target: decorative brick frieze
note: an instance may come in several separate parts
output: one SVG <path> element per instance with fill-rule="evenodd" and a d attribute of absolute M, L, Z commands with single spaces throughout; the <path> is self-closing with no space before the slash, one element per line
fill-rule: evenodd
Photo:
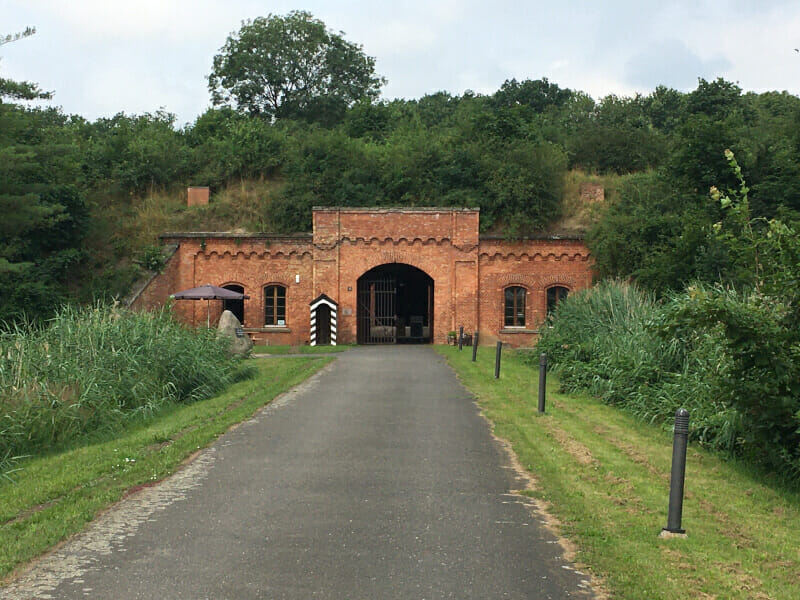
<path fill-rule="evenodd" d="M 358 280 L 367 272 L 382 265 L 401 264 L 417 268 L 434 280 L 431 304 L 432 342 L 445 344 L 448 332 L 463 327 L 469 332 L 479 329 L 481 344 L 492 344 L 499 339 L 514 346 L 532 345 L 547 312 L 547 289 L 556 285 L 575 292 L 592 284 L 591 257 L 582 239 L 538 238 L 512 241 L 479 235 L 479 211 L 475 209 L 427 208 L 318 208 L 313 211 L 313 235 L 279 236 L 265 234 L 179 233 L 162 236 L 163 241 L 180 245 L 161 274 L 140 295 L 135 306 L 141 309 L 165 303 L 170 293 L 206 284 L 241 286 L 249 297 L 244 306 L 244 328 L 259 343 L 304 345 L 311 341 L 310 302 L 322 294 L 337 305 L 336 330 L 338 343 L 353 343 L 357 340 Z M 505 326 L 505 289 L 514 285 L 525 289 L 525 326 L 510 328 Z M 265 286 L 279 285 L 285 289 L 285 318 L 280 327 L 265 326 Z M 178 301 L 172 307 L 179 319 L 194 325 L 206 324 L 206 302 Z M 222 302 L 211 301 L 211 318 L 214 322 L 221 314 Z"/>

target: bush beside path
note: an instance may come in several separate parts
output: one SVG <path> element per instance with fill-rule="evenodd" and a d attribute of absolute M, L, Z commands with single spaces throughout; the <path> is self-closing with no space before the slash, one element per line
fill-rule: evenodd
<path fill-rule="evenodd" d="M 642 423 L 632 415 L 587 396 L 557 393 L 559 382 L 549 376 L 547 412 L 542 416 L 537 414 L 538 372 L 523 360 L 523 352 L 504 351 L 500 380 L 494 380 L 494 350 L 480 347 L 477 363 L 471 363 L 471 352 L 445 346 L 440 349 L 468 389 L 474 393 L 499 436 L 509 441 L 520 462 L 538 483 L 532 495 L 547 504 L 549 512 L 560 521 L 560 533 L 576 543 L 579 560 L 594 574 L 602 577 L 612 598 L 639 600 L 643 598 L 670 600 L 703 598 L 795 600 L 800 579 L 800 497 L 745 464 L 729 461 L 694 445 L 689 448 L 683 522 L 687 538 L 661 539 L 657 537 L 667 518 L 672 436 L 667 428 Z"/>

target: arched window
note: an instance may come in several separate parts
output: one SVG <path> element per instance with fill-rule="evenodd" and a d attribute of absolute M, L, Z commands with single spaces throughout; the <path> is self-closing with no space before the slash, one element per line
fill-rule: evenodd
<path fill-rule="evenodd" d="M 568 288 L 561 286 L 555 286 L 547 289 L 547 314 L 550 315 L 557 305 L 557 304 L 568 296 Z"/>
<path fill-rule="evenodd" d="M 279 285 L 269 285 L 264 288 L 265 322 L 265 326 L 286 326 L 286 287 Z"/>
<path fill-rule="evenodd" d="M 507 327 L 525 327 L 525 306 L 526 288 L 518 286 L 505 288 L 505 293 L 504 325 Z"/>

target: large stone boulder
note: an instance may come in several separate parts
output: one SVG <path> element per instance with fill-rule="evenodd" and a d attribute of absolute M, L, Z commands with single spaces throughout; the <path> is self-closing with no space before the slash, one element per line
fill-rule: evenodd
<path fill-rule="evenodd" d="M 246 356 L 252 349 L 253 343 L 250 337 L 242 331 L 242 325 L 233 313 L 229 310 L 225 310 L 220 317 L 217 336 L 231 339 L 230 348 L 230 352 L 235 355 Z"/>

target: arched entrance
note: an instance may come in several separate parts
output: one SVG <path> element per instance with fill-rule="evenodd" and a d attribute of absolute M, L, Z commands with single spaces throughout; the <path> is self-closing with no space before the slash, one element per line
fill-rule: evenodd
<path fill-rule="evenodd" d="M 236 317 L 240 323 L 244 325 L 244 299 L 237 300 L 223 300 L 223 310 L 230 310 Z M 235 284 L 229 284 L 222 286 L 225 289 L 243 294 L 244 290 L 243 286 Z"/>
<path fill-rule="evenodd" d="M 362 275 L 357 282 L 357 342 L 362 344 L 427 343 L 431 343 L 433 336 L 433 319 L 434 281 L 423 271 L 410 265 L 398 263 L 390 263 L 373 268 Z"/>

